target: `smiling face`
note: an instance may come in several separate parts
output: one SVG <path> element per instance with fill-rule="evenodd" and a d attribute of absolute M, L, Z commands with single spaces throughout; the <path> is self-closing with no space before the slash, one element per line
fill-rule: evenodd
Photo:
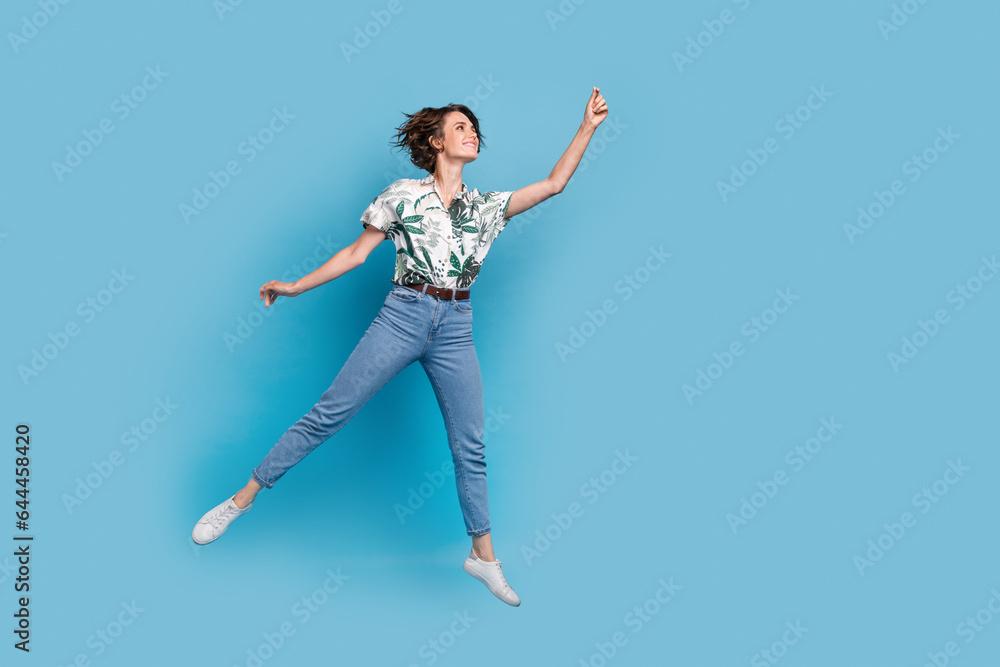
<path fill-rule="evenodd" d="M 443 147 L 443 153 L 439 153 L 438 158 L 443 157 L 468 163 L 476 159 L 479 151 L 479 138 L 473 125 L 469 119 L 464 113 L 457 111 L 451 111 L 443 118 L 441 124 L 441 130 L 443 134 L 443 140 L 434 137 L 430 140 L 433 147 L 440 151 Z"/>

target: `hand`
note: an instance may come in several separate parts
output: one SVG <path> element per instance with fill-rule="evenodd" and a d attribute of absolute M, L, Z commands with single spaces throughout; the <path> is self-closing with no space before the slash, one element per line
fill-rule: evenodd
<path fill-rule="evenodd" d="M 588 101 L 584 119 L 584 124 L 589 127 L 595 128 L 608 117 L 608 108 L 603 96 L 599 94 L 599 87 L 595 86 Z"/>
<path fill-rule="evenodd" d="M 278 296 L 287 296 L 292 297 L 297 296 L 300 292 L 295 289 L 294 283 L 289 283 L 271 280 L 260 287 L 260 298 L 265 300 L 265 307 L 267 307 L 275 302 Z"/>

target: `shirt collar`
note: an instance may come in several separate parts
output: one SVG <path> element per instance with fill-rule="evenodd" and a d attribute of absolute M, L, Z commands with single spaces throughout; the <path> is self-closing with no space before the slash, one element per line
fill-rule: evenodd
<path fill-rule="evenodd" d="M 436 187 L 436 182 L 433 173 L 427 175 L 427 176 L 420 180 L 420 183 L 427 185 L 432 185 Z M 460 189 L 456 196 L 465 198 L 469 194 L 469 190 L 463 180 Z"/>

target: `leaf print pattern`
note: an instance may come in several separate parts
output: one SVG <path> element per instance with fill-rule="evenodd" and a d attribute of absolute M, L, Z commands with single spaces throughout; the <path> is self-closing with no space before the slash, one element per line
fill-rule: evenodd
<path fill-rule="evenodd" d="M 420 248 L 422 252 L 426 261 L 426 265 L 425 266 L 429 267 L 433 266 L 433 260 L 425 245 Z"/>
<path fill-rule="evenodd" d="M 361 216 L 363 227 L 373 226 L 382 231 L 397 248 L 393 280 L 397 284 L 429 283 L 440 287 L 467 288 L 472 285 L 491 246 L 508 221 L 505 217 L 512 191 L 493 191 L 482 193 L 463 184 L 446 211 L 431 174 L 423 179 L 400 179 L 389 185 L 374 199 Z"/>
<path fill-rule="evenodd" d="M 458 277 L 458 287 L 463 288 L 471 286 L 478 274 L 481 263 L 476 260 L 475 255 L 470 254 L 464 263 L 462 272 Z"/>

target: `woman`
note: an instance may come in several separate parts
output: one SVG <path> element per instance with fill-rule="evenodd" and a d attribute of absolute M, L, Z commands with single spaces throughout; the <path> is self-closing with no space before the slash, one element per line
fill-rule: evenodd
<path fill-rule="evenodd" d="M 461 178 L 464 165 L 477 159 L 481 143 L 478 119 L 464 104 L 422 109 L 397 129 L 395 145 L 407 150 L 414 165 L 430 173 L 423 179 L 400 179 L 388 186 L 366 209 L 361 218 L 364 230 L 360 237 L 316 270 L 292 283 L 269 281 L 259 289 L 266 308 L 280 296 L 295 296 L 328 282 L 361 265 L 381 240 L 391 239 L 397 249 L 393 284 L 378 314 L 326 392 L 306 415 L 286 431 L 251 475 L 246 487 L 201 517 L 191 535 L 197 544 L 206 544 L 220 537 L 234 519 L 249 511 L 259 490 L 271 487 L 285 472 L 344 426 L 394 375 L 418 359 L 429 377 L 444 419 L 453 460 L 460 505 L 473 548 L 462 567 L 504 602 L 517 607 L 521 601 L 506 581 L 491 542 L 483 440 L 484 410 L 480 370 L 472 337 L 472 304 L 469 290 L 493 241 L 514 216 L 563 191 L 579 163 L 597 126 L 606 118 L 609 110 L 597 87 L 593 88 L 580 129 L 547 178 L 513 192 L 469 190 Z"/>

